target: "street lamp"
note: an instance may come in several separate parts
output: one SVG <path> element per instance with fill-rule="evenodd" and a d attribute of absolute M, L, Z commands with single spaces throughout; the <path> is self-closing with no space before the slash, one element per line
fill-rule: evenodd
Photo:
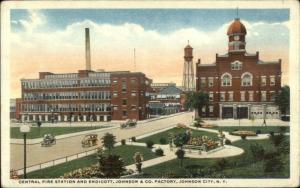
<path fill-rule="evenodd" d="M 30 132 L 30 125 L 28 124 L 24 124 L 20 126 L 20 132 L 23 133 L 24 145 L 24 179 L 28 178 L 27 177 L 26 172 L 26 134 Z"/>
<path fill-rule="evenodd" d="M 52 107 L 50 111 L 51 111 L 51 122 L 53 125 L 54 121 L 54 111 Z"/>
<path fill-rule="evenodd" d="M 238 115 L 239 125 L 240 127 L 240 105 L 238 105 Z"/>

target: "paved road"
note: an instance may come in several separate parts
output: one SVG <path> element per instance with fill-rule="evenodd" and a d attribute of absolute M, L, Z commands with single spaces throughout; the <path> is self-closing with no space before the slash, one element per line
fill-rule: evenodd
<path fill-rule="evenodd" d="M 81 148 L 81 142 L 84 136 L 85 135 L 79 135 L 77 136 L 71 137 L 63 139 L 58 139 L 56 145 L 49 147 L 42 147 L 38 144 L 28 145 L 27 148 L 27 166 L 30 166 L 46 162 L 52 160 L 79 153 L 96 148 L 98 146 L 87 148 Z M 127 139 L 133 136 L 138 136 L 152 132 L 158 130 L 173 126 L 175 124 L 179 123 L 183 123 L 187 124 L 191 122 L 193 114 L 193 112 L 187 112 L 179 115 L 140 124 L 135 128 L 126 129 L 122 129 L 118 128 L 104 131 L 102 130 L 94 131 L 100 139 L 106 132 L 110 132 L 116 136 L 116 140 L 119 141 L 122 139 Z M 12 169 L 18 169 L 23 168 L 23 144 L 11 144 L 11 158 L 10 163 Z"/>

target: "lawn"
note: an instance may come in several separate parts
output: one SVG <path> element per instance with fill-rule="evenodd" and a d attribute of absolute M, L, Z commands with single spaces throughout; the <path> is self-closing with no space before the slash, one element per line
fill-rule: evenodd
<path fill-rule="evenodd" d="M 221 127 L 215 127 L 211 129 L 213 129 L 220 130 L 228 132 L 231 132 L 237 130 L 247 130 L 256 132 L 258 130 L 262 131 L 261 132 L 261 134 L 269 134 L 271 130 L 272 131 L 275 132 L 279 132 L 279 126 L 225 126 Z M 289 127 L 285 126 L 286 127 L 286 131 L 284 132 L 289 132 Z"/>
<path fill-rule="evenodd" d="M 35 127 L 31 127 L 30 133 L 27 134 L 27 138 L 30 139 L 38 138 L 43 137 L 44 134 L 51 134 L 55 136 L 72 133 L 85 131 L 99 129 L 106 128 L 110 126 L 94 126 L 92 127 L 40 127 L 42 128 Z M 23 138 L 23 134 L 20 132 L 20 128 L 18 127 L 11 127 L 10 132 L 10 134 L 11 138 L 15 138 L 19 139 Z"/>
<path fill-rule="evenodd" d="M 196 172 L 196 177 L 211 178 L 277 178 L 289 178 L 289 154 L 283 154 L 280 159 L 284 162 L 284 167 L 282 170 L 270 172 L 264 172 L 263 160 L 254 160 L 251 153 L 250 149 L 250 145 L 256 143 L 262 145 L 266 152 L 274 149 L 273 145 L 269 139 L 263 140 L 241 140 L 233 143 L 233 145 L 243 148 L 246 152 L 242 154 L 243 155 L 226 158 L 227 166 L 222 170 L 216 171 L 212 170 L 216 165 L 217 161 L 220 161 L 220 159 L 197 159 L 185 158 L 183 162 L 183 167 L 180 167 L 180 160 L 176 159 L 163 163 L 150 167 L 143 169 L 145 174 L 142 178 L 155 177 L 169 177 L 186 178 L 191 177 L 191 174 Z M 290 137 L 285 137 L 288 139 Z"/>
<path fill-rule="evenodd" d="M 151 136 L 136 140 L 138 141 L 136 142 L 146 142 L 147 140 L 151 140 L 156 144 L 160 144 L 160 139 L 162 138 L 166 138 L 164 139 L 168 140 L 168 137 L 169 133 L 173 133 L 173 135 L 175 135 L 179 133 L 183 133 L 188 129 L 184 128 L 179 128 L 175 127 L 175 128 L 159 133 Z M 212 138 L 217 139 L 217 135 L 218 134 L 209 132 L 197 130 L 192 130 L 192 136 L 201 136 L 205 135 Z"/>
<path fill-rule="evenodd" d="M 90 166 L 97 163 L 96 154 L 94 154 L 78 159 L 74 160 L 61 164 L 57 165 L 53 167 L 49 167 L 44 169 L 28 173 L 28 178 L 58 178 L 64 174 L 65 173 L 81 168 Z M 135 146 L 125 145 L 123 146 L 118 146 L 113 149 L 111 153 L 119 155 L 123 158 L 125 165 L 129 165 L 134 163 L 133 156 L 135 152 L 140 152 L 143 154 L 144 160 L 147 160 L 158 157 L 148 148 L 140 146 Z"/>

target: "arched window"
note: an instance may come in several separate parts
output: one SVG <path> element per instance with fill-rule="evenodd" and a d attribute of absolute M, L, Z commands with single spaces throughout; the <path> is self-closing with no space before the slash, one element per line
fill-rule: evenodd
<path fill-rule="evenodd" d="M 235 61 L 231 63 L 231 70 L 241 70 L 242 68 L 242 62 L 238 61 Z"/>
<path fill-rule="evenodd" d="M 221 77 L 221 85 L 224 86 L 231 86 L 232 80 L 232 76 L 228 73 L 224 73 Z"/>
<path fill-rule="evenodd" d="M 241 80 L 242 86 L 252 86 L 252 79 L 253 77 L 251 73 L 247 72 L 245 73 L 243 73 L 241 77 Z"/>

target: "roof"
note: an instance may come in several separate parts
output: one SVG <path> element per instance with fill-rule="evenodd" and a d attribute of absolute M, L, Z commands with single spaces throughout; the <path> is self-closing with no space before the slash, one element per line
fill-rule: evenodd
<path fill-rule="evenodd" d="M 281 62 L 279 61 L 270 61 L 266 62 L 261 60 L 259 60 L 258 59 L 257 64 L 277 64 Z"/>
<path fill-rule="evenodd" d="M 169 86 L 161 90 L 158 94 L 179 94 L 183 92 L 183 91 L 175 86 Z"/>
<path fill-rule="evenodd" d="M 236 33 L 245 34 L 246 36 L 247 32 L 245 26 L 241 23 L 239 18 L 236 18 L 233 23 L 229 26 L 227 33 L 227 35 L 238 34 Z"/>
<path fill-rule="evenodd" d="M 184 48 L 187 49 L 192 49 L 192 48 L 189 44 Z"/>

